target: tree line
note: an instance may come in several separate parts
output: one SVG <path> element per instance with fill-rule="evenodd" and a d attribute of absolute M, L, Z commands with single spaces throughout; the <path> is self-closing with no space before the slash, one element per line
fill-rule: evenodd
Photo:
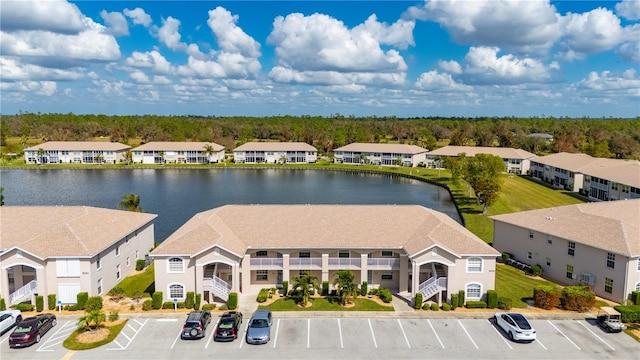
<path fill-rule="evenodd" d="M 441 117 L 407 118 L 369 116 L 365 117 L 345 116 L 337 114 L 328 117 L 316 116 L 279 116 L 257 117 L 233 116 L 170 116 L 148 115 L 113 116 L 89 114 L 48 114 L 21 112 L 14 115 L 3 115 L 0 125 L 0 144 L 5 147 L 18 146 L 18 148 L 5 148 L 5 152 L 20 152 L 33 138 L 42 141 L 84 141 L 102 137 L 114 142 L 135 145 L 152 141 L 195 141 L 214 142 L 231 149 L 249 141 L 296 141 L 305 142 L 318 148 L 320 153 L 330 153 L 336 148 L 355 142 L 388 142 L 413 144 L 432 150 L 447 142 L 451 145 L 497 146 L 519 148 L 538 154 L 557 152 L 582 152 L 596 157 L 631 158 L 640 159 L 640 118 L 629 119 L 613 118 L 578 118 L 530 117 L 526 118 L 506 117 L 447 118 Z M 545 133 L 554 137 L 550 142 L 540 137 L 527 136 L 533 133 Z M 8 137 L 21 138 L 21 144 L 15 145 L 7 141 Z"/>

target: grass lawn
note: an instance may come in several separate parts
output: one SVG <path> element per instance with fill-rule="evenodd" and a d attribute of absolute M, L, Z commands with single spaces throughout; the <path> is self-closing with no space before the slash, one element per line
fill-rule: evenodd
<path fill-rule="evenodd" d="M 78 341 L 78 336 L 86 331 L 85 327 L 81 327 L 74 331 L 68 338 L 64 340 L 63 345 L 66 348 L 70 350 L 86 350 L 95 348 L 109 343 L 115 339 L 121 330 L 127 322 L 126 318 L 125 320 L 113 325 L 103 325 L 109 332 L 106 338 L 93 342 L 84 342 Z"/>
<path fill-rule="evenodd" d="M 152 295 L 155 290 L 154 285 L 154 263 L 147 267 L 144 271 L 138 274 L 129 276 L 123 279 L 117 286 L 123 288 L 125 292 L 124 296 L 129 297 L 133 297 L 136 292 L 141 292 L 143 297 L 151 297 L 151 293 Z"/>
<path fill-rule="evenodd" d="M 525 300 L 533 298 L 533 287 L 540 285 L 554 285 L 554 283 L 544 280 L 540 280 L 524 274 L 522 270 L 503 264 L 496 264 L 495 289 L 500 297 L 506 297 L 511 298 L 513 302 L 512 305 L 515 308 L 526 308 L 527 306 Z"/>
<path fill-rule="evenodd" d="M 337 298 L 311 298 L 312 305 L 306 308 L 299 306 L 294 299 L 291 298 L 279 299 L 266 306 L 259 306 L 260 309 L 269 309 L 273 311 L 394 311 L 393 306 L 387 306 L 381 305 L 374 301 L 368 299 L 360 298 L 354 298 L 355 306 L 349 307 L 342 307 Z"/>

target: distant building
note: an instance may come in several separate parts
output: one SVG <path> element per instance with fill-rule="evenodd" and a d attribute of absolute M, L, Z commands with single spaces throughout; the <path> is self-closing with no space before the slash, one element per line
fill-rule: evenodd
<path fill-rule="evenodd" d="M 130 149 L 130 146 L 115 142 L 85 141 L 50 141 L 25 149 L 24 155 L 26 164 L 30 164 L 92 164 L 107 163 L 114 164 L 124 161 L 126 151 Z"/>
<path fill-rule="evenodd" d="M 225 147 L 221 145 L 211 142 L 149 142 L 133 149 L 133 163 L 152 164 L 170 163 L 183 164 L 202 164 L 223 162 L 225 158 Z M 207 147 L 211 147 L 212 152 L 208 154 L 206 150 Z"/>
<path fill-rule="evenodd" d="M 537 155 L 521 149 L 501 147 L 488 147 L 466 146 L 446 146 L 427 153 L 427 167 L 442 167 L 440 163 L 441 158 L 446 157 L 455 157 L 462 153 L 471 158 L 477 154 L 488 154 L 501 157 L 504 160 L 506 172 L 518 174 L 526 174 L 529 169 L 529 160 Z"/>
<path fill-rule="evenodd" d="M 334 150 L 334 163 L 355 164 L 392 165 L 399 165 L 413 167 L 425 162 L 428 150 L 415 145 L 399 144 L 363 143 L 352 143 Z"/>
<path fill-rule="evenodd" d="M 309 144 L 302 142 L 248 142 L 234 149 L 234 162 L 237 163 L 265 164 L 288 163 L 315 163 L 317 160 L 317 149 Z"/>
<path fill-rule="evenodd" d="M 545 133 L 532 133 L 526 136 L 530 137 L 539 138 L 546 141 L 553 141 L 554 139 L 553 135 Z"/>

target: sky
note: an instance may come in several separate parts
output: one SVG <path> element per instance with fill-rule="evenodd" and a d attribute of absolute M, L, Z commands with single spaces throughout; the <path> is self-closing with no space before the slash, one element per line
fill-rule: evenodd
<path fill-rule="evenodd" d="M 528 117 L 615 117 L 634 118 L 640 116 L 640 0 L 604 1 L 494 0 L 352 1 L 0 1 L 0 114 L 17 114 L 22 112 L 127 115 L 271 116 L 284 115 L 336 116 L 458 117 L 505 116 Z"/>

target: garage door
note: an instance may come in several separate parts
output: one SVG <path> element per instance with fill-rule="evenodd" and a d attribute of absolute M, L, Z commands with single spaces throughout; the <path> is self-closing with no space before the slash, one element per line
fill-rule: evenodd
<path fill-rule="evenodd" d="M 77 295 L 80 291 L 80 284 L 67 283 L 65 284 L 58 284 L 58 299 L 64 304 L 77 304 Z"/>

